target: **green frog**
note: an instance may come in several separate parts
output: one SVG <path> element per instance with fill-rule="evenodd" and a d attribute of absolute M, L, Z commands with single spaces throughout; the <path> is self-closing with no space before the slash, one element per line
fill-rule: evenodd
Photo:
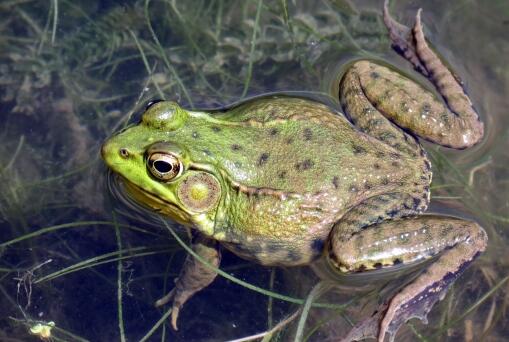
<path fill-rule="evenodd" d="M 418 138 L 455 149 L 464 149 L 482 140 L 483 125 L 458 80 L 427 45 L 418 11 L 414 28 L 410 29 L 391 18 L 385 4 L 384 19 L 394 46 L 422 74 L 428 77 L 443 99 L 391 68 L 372 61 L 360 60 L 351 64 L 341 79 L 339 96 L 342 112 L 311 99 L 278 95 L 255 99 L 214 113 L 184 109 L 172 101 L 149 102 L 139 124 L 131 126 L 108 139 L 102 147 L 102 157 L 109 168 L 123 179 L 127 191 L 137 202 L 194 229 L 193 250 L 210 264 L 220 266 L 220 245 L 243 258 L 265 265 L 287 266 L 308 265 L 323 256 L 330 267 L 341 274 L 365 273 L 425 265 L 425 269 L 385 303 L 376 324 L 375 335 L 382 342 L 388 333 L 391 339 L 401 324 L 414 317 L 424 318 L 436 301 L 443 298 L 448 288 L 461 273 L 487 246 L 487 235 L 477 223 L 460 218 L 438 215 L 423 215 L 430 201 L 431 165 Z M 176 330 L 179 311 L 187 300 L 214 280 L 216 273 L 189 255 L 171 293 L 158 301 L 157 305 L 172 303 L 172 325 Z"/>

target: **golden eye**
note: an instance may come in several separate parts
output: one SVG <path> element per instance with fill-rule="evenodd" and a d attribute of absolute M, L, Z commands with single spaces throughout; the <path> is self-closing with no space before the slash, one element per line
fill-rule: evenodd
<path fill-rule="evenodd" d="M 150 171 L 152 175 L 158 179 L 165 181 L 169 181 L 179 176 L 183 169 L 182 163 L 173 155 L 164 153 L 157 152 L 150 155 L 147 161 L 147 166 Z"/>

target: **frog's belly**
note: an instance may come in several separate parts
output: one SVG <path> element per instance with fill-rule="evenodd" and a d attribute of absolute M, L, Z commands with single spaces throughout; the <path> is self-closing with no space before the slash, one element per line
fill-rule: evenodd
<path fill-rule="evenodd" d="M 280 239 L 245 236 L 242 242 L 223 242 L 224 246 L 233 253 L 245 259 L 254 261 L 263 265 L 274 266 L 295 266 L 308 264 L 321 256 L 330 229 L 324 229 L 321 234 L 310 235 L 309 237 L 298 236 L 293 239 Z"/>

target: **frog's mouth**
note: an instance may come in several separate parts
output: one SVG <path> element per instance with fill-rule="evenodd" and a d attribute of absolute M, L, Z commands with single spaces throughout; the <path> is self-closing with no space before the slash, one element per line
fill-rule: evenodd
<path fill-rule="evenodd" d="M 147 191 L 128 180 L 128 179 L 119 175 L 120 182 L 126 191 L 127 195 L 138 204 L 152 210 L 157 213 L 167 216 L 181 224 L 186 225 L 190 225 L 190 219 L 189 215 L 174 204 L 163 200 L 154 194 Z"/>

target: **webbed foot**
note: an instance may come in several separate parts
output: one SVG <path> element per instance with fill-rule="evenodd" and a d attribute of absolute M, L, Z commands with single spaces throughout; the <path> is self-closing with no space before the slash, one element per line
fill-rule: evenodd
<path fill-rule="evenodd" d="M 374 264 L 386 269 L 410 267 L 420 263 L 426 259 L 434 258 L 426 269 L 385 303 L 374 315 L 355 326 L 344 341 L 353 341 L 375 336 L 379 342 L 383 342 L 387 334 L 391 342 L 401 325 L 413 318 L 418 318 L 427 324 L 427 315 L 437 301 L 443 299 L 448 289 L 476 257 L 485 250 L 487 243 L 487 235 L 477 223 L 453 217 L 430 215 L 424 215 L 393 220 L 389 220 L 368 228 L 354 235 L 347 241 L 342 243 L 341 248 L 332 246 L 333 258 L 332 264 L 341 269 L 357 271 L 363 268 L 370 269 Z M 364 246 L 360 254 L 353 253 L 351 246 Z M 377 246 L 383 246 L 382 250 Z"/>
<path fill-rule="evenodd" d="M 217 273 L 208 267 L 191 255 L 187 255 L 185 262 L 179 275 L 175 280 L 175 287 L 165 296 L 155 302 L 155 306 L 159 307 L 172 301 L 171 323 L 172 327 L 177 330 L 177 321 L 180 310 L 187 300 L 189 299 L 197 292 L 208 286 L 215 278 Z M 218 267 L 220 263 L 221 256 L 217 242 L 206 238 L 202 236 L 198 236 L 194 242 L 192 247 L 194 252 L 200 256 L 213 266 Z"/>
<path fill-rule="evenodd" d="M 429 115 L 428 111 L 440 113 L 445 112 L 440 108 L 431 108 L 436 105 L 422 107 L 422 114 L 424 118 L 429 117 L 432 122 L 428 122 L 428 130 L 422 133 L 417 132 L 418 135 L 439 144 L 454 148 L 463 149 L 474 145 L 482 139 L 484 131 L 484 127 L 470 99 L 465 92 L 459 77 L 452 72 L 429 46 L 425 38 L 421 21 L 421 8 L 417 12 L 414 25 L 412 29 L 395 21 L 390 15 L 388 8 L 388 0 L 385 0 L 383 14 L 385 24 L 389 32 L 393 48 L 412 64 L 417 71 L 429 78 L 443 98 L 447 107 L 445 118 L 448 120 L 443 120 L 441 116 L 433 117 Z"/>

